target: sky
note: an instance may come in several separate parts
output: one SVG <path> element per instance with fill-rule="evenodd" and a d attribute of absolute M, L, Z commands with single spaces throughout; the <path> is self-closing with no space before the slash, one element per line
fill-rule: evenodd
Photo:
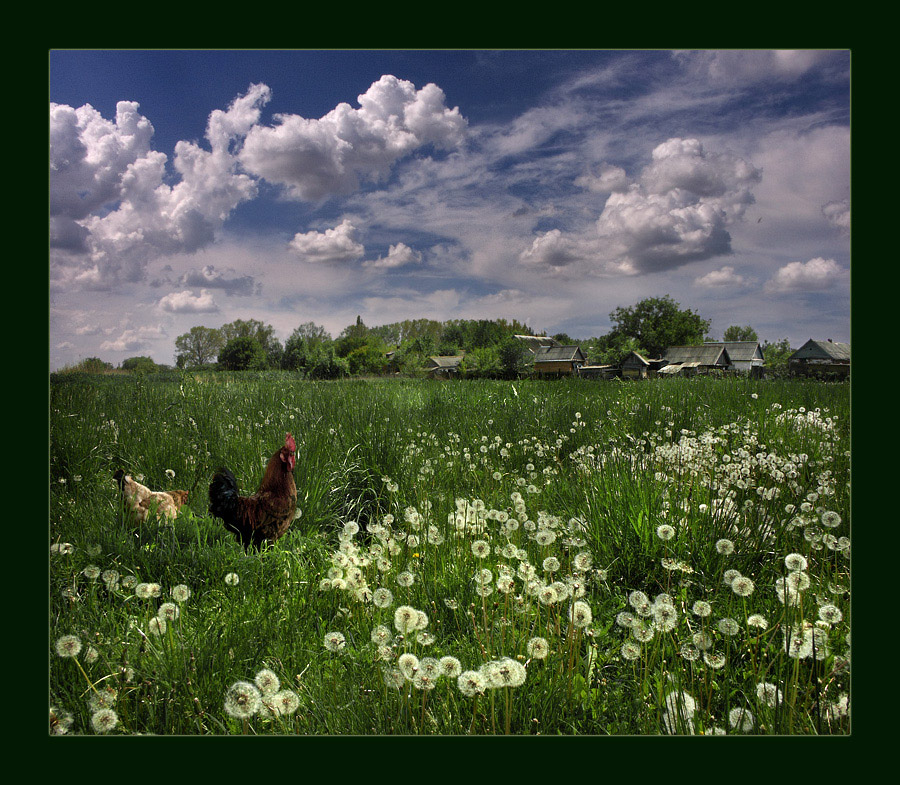
<path fill-rule="evenodd" d="M 49 363 L 52 371 L 94 356 L 116 365 L 135 355 L 174 365 L 176 338 L 196 326 L 219 327 L 240 318 L 271 324 L 283 343 L 299 325 L 313 321 L 336 337 L 359 317 L 370 327 L 410 319 L 516 319 L 536 333 L 565 333 L 580 340 L 607 334 L 614 309 L 666 294 L 711 322 L 710 337 L 720 340 L 729 325 L 752 326 L 763 341 L 850 340 L 850 52 L 845 50 L 402 50 L 182 51 L 53 50 L 49 54 Z"/>

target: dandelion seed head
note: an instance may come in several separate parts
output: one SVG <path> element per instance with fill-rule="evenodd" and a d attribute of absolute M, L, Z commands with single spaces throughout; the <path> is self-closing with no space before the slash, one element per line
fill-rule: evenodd
<path fill-rule="evenodd" d="M 224 704 L 225 711 L 231 716 L 241 719 L 249 718 L 259 710 L 261 703 L 261 695 L 259 689 L 253 684 L 247 681 L 237 681 L 230 686 L 226 692 Z"/>
<path fill-rule="evenodd" d="M 796 553 L 792 553 L 785 556 L 784 562 L 787 569 L 793 572 L 805 570 L 807 569 L 808 565 L 806 558 L 802 554 Z"/>
<path fill-rule="evenodd" d="M 656 532 L 658 538 L 664 541 L 672 540 L 676 533 L 675 528 L 668 524 L 663 524 L 657 527 Z"/>
<path fill-rule="evenodd" d="M 55 646 L 58 656 L 65 658 L 74 657 L 78 655 L 82 649 L 82 644 L 80 639 L 74 635 L 65 635 L 57 639 Z"/>
<path fill-rule="evenodd" d="M 462 694 L 467 697 L 475 697 L 484 694 L 487 688 L 487 684 L 484 677 L 480 672 L 473 670 L 468 670 L 461 673 L 457 678 L 457 685 Z"/>
<path fill-rule="evenodd" d="M 441 657 L 439 661 L 439 670 L 441 675 L 448 678 L 456 678 L 461 674 L 462 670 L 460 661 L 455 657 L 448 655 L 447 656 Z"/>
<path fill-rule="evenodd" d="M 731 583 L 731 587 L 734 593 L 740 596 L 745 597 L 753 593 L 755 586 L 754 582 L 750 578 L 741 575 L 735 578 Z"/>
<path fill-rule="evenodd" d="M 413 654 L 409 652 L 405 652 L 398 657 L 397 665 L 400 671 L 406 680 L 412 681 L 419 667 L 419 659 Z"/>
<path fill-rule="evenodd" d="M 735 549 L 734 543 L 728 539 L 723 538 L 716 541 L 715 546 L 718 553 L 722 555 L 731 555 Z"/>
<path fill-rule="evenodd" d="M 729 725 L 734 728 L 743 732 L 748 732 L 752 730 L 755 722 L 753 714 L 750 710 L 742 707 L 737 707 L 730 710 L 728 715 Z"/>
<path fill-rule="evenodd" d="M 748 626 L 755 627 L 761 629 L 768 629 L 768 621 L 762 614 L 752 614 L 747 619 Z"/>
<path fill-rule="evenodd" d="M 119 719 L 115 711 L 109 708 L 102 708 L 95 712 L 91 718 L 91 723 L 92 727 L 96 733 L 108 733 L 118 725 Z"/>
<path fill-rule="evenodd" d="M 339 652 L 345 648 L 346 644 L 346 639 L 343 633 L 336 631 L 325 633 L 324 640 L 324 645 L 327 650 L 334 653 Z"/>
<path fill-rule="evenodd" d="M 756 688 L 757 699 L 763 704 L 770 707 L 774 707 L 782 702 L 783 698 L 781 690 L 775 684 L 767 682 L 760 682 Z"/>
<path fill-rule="evenodd" d="M 277 693 L 280 689 L 280 678 L 270 669 L 264 668 L 259 670 L 254 678 L 254 682 L 260 691 L 264 696 L 271 696 Z"/>
<path fill-rule="evenodd" d="M 635 640 L 627 640 L 621 645 L 620 652 L 624 659 L 629 660 L 635 660 L 641 656 L 642 648 Z"/>
<path fill-rule="evenodd" d="M 695 615 L 702 617 L 707 617 L 712 613 L 712 608 L 709 602 L 702 600 L 698 600 L 692 605 L 692 610 Z"/>

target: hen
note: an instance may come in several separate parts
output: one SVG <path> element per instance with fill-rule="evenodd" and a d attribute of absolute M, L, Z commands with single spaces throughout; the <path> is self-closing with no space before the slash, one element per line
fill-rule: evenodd
<path fill-rule="evenodd" d="M 119 469 L 114 474 L 114 478 L 118 484 L 126 507 L 131 510 L 138 522 L 145 522 L 151 511 L 155 511 L 158 518 L 174 519 L 185 502 L 188 496 L 188 492 L 183 490 L 174 490 L 166 492 L 154 491 L 134 479 Z"/>
<path fill-rule="evenodd" d="M 235 475 L 226 468 L 219 468 L 212 478 L 209 488 L 209 513 L 223 521 L 225 529 L 233 533 L 246 550 L 250 546 L 259 549 L 264 541 L 274 542 L 286 533 L 295 516 L 297 491 L 293 475 L 296 445 L 291 433 L 287 433 L 283 447 L 279 448 L 269 459 L 263 478 L 256 492 L 250 496 L 240 496 Z"/>

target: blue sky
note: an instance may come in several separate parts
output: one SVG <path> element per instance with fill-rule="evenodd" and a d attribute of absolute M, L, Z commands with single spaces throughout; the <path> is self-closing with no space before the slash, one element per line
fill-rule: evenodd
<path fill-rule="evenodd" d="M 586 338 L 608 333 L 612 309 L 666 294 L 710 320 L 713 338 L 733 324 L 753 326 L 764 341 L 788 337 L 796 348 L 810 338 L 850 340 L 850 52 L 805 50 L 595 51 L 258 51 L 52 51 L 50 55 L 50 367 L 55 369 L 94 355 L 114 364 L 140 354 L 172 365 L 175 339 L 197 324 L 216 327 L 239 318 L 271 323 L 282 342 L 303 322 L 320 323 L 335 337 L 359 315 L 371 326 L 412 318 L 516 318 L 535 330 Z"/>

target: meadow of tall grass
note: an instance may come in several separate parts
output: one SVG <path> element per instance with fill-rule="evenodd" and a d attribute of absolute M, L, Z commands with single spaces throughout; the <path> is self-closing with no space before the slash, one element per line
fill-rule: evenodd
<path fill-rule="evenodd" d="M 850 387 L 808 380 L 672 379 L 638 382 L 361 380 L 310 383 L 282 373 L 120 377 L 54 376 L 50 389 L 48 672 L 51 734 L 384 734 L 805 735 L 850 733 Z M 288 430 L 297 440 L 298 511 L 289 535 L 259 553 L 246 553 L 207 511 L 206 489 L 214 468 L 227 464 L 250 493 Z M 120 508 L 112 472 L 121 467 L 155 489 L 189 489 L 188 503 L 174 522 L 135 524 Z"/>

